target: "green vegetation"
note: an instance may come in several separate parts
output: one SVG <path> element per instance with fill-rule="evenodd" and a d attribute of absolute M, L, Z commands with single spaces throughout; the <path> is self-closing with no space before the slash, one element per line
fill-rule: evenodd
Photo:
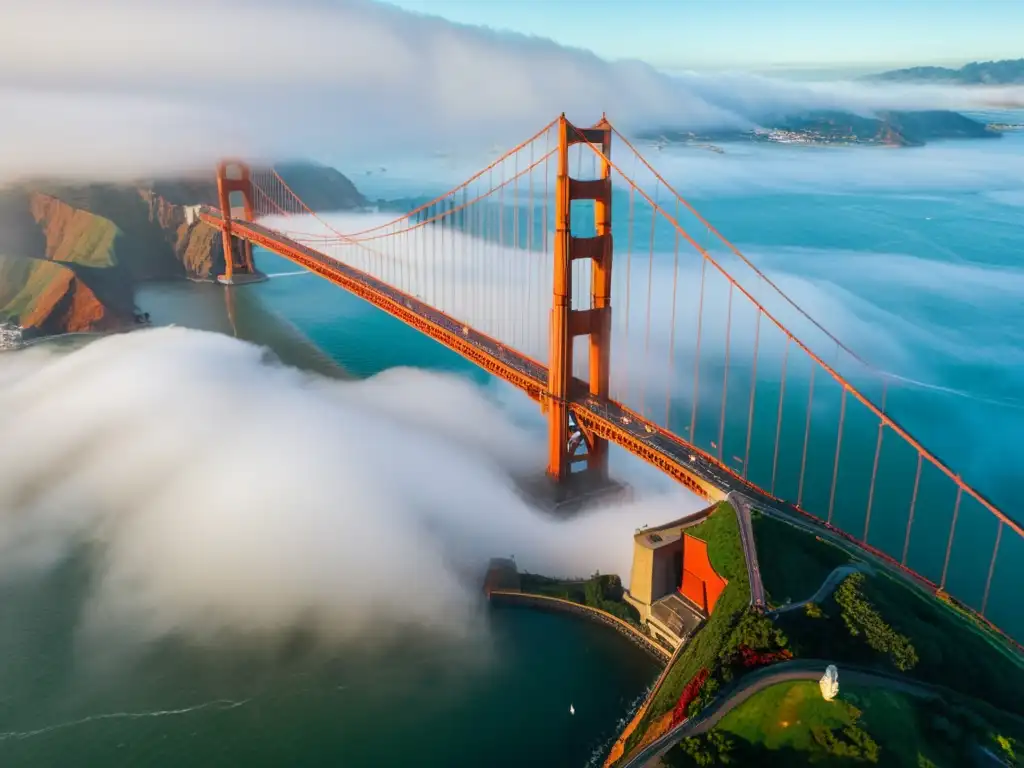
<path fill-rule="evenodd" d="M 275 169 L 284 181 L 305 204 L 315 211 L 334 211 L 355 209 L 366 205 L 366 200 L 349 179 L 334 168 L 315 163 L 303 161 L 276 164 Z"/>
<path fill-rule="evenodd" d="M 75 211 L 66 222 L 59 247 L 51 254 L 54 261 L 78 264 L 84 266 L 102 268 L 115 266 L 117 262 L 115 245 L 120 233 L 116 225 L 109 219 L 83 211 Z"/>
<path fill-rule="evenodd" d="M 47 299 L 53 304 L 65 291 L 77 274 L 70 267 L 56 262 L 31 259 L 9 258 L 0 256 L 0 321 L 9 320 L 19 324 L 42 304 L 46 306 Z"/>
<path fill-rule="evenodd" d="M 815 682 L 781 683 L 762 691 L 732 711 L 709 733 L 683 740 L 668 756 L 669 765 L 682 766 L 730 764 L 741 765 L 791 765 L 812 762 L 824 762 L 833 757 L 852 762 L 878 763 L 879 745 L 859 724 L 861 711 L 846 701 L 824 701 Z"/>
<path fill-rule="evenodd" d="M 747 572 L 735 510 L 726 502 L 719 504 L 714 512 L 701 523 L 685 530 L 686 534 L 708 543 L 708 554 L 712 567 L 721 575 L 731 582 L 735 580 L 747 581 Z"/>
<path fill-rule="evenodd" d="M 626 755 L 635 747 L 652 724 L 674 708 L 687 684 L 702 668 L 707 668 L 711 675 L 688 710 L 696 711 L 712 698 L 722 686 L 734 679 L 737 647 L 744 645 L 759 651 L 774 651 L 786 647 L 787 639 L 768 618 L 749 611 L 750 592 L 747 572 L 735 510 L 728 504 L 722 502 L 704 522 L 685 531 L 689 534 L 708 542 L 708 552 L 712 567 L 729 581 L 707 622 L 693 637 L 671 668 L 641 722 L 626 742 Z"/>
<path fill-rule="evenodd" d="M 834 599 L 840 610 L 840 615 L 850 635 L 856 637 L 863 635 L 868 646 L 875 651 L 886 656 L 896 669 L 904 672 L 913 668 L 917 664 L 918 656 L 908 637 L 899 633 L 886 623 L 873 604 L 864 594 L 862 589 L 866 576 L 862 573 L 855 573 L 844 579 L 834 594 Z"/>
<path fill-rule="evenodd" d="M 987 720 L 972 711 L 940 699 L 919 698 L 889 690 L 846 685 L 837 700 L 825 702 L 815 682 L 782 683 L 765 689 L 730 712 L 708 733 L 684 740 L 666 756 L 666 764 L 677 767 L 720 765 L 751 765 L 768 766 L 872 764 L 916 768 L 927 766 L 950 768 L 973 764 L 972 755 L 980 744 L 1012 760 L 1014 737 L 994 728 Z"/>
<path fill-rule="evenodd" d="M 597 574 L 586 580 L 568 581 L 527 573 L 520 573 L 521 592 L 559 598 L 602 610 L 638 627 L 640 626 L 638 612 L 623 599 L 624 590 L 619 576 Z"/>
<path fill-rule="evenodd" d="M 1024 703 L 1018 694 L 1024 687 L 1024 666 L 1016 655 L 1006 650 L 947 605 L 888 575 L 856 573 L 846 578 L 831 597 L 813 611 L 796 611 L 778 616 L 778 625 L 787 633 L 796 656 L 828 659 L 902 673 L 929 683 L 942 686 L 1009 712 L 1024 714 Z"/>
<path fill-rule="evenodd" d="M 0 255 L 0 319 L 7 318 L 17 319 L 30 300 L 35 291 L 43 289 L 50 275 L 41 275 L 47 266 L 46 262 L 10 257 Z M 29 283 L 34 280 L 40 285 L 34 289 Z M 50 270 L 55 268 L 49 265 Z"/>
<path fill-rule="evenodd" d="M 818 603 L 778 615 L 775 621 L 747 610 L 749 591 L 735 515 L 723 504 L 707 521 L 687 532 L 708 541 L 712 564 L 730 581 L 711 617 L 681 653 L 640 724 L 625 744 L 628 755 L 651 727 L 673 709 L 687 683 L 705 668 L 710 675 L 685 712 L 690 717 L 704 708 L 747 669 L 742 658 L 787 649 L 797 658 L 831 659 L 840 667 L 855 665 L 895 676 L 905 675 L 939 687 L 937 695 L 914 697 L 895 688 L 841 685 L 839 700 L 826 703 L 815 682 L 779 684 L 758 694 L 728 714 L 709 732 L 683 741 L 666 756 L 668 766 L 746 765 L 871 764 L 918 768 L 974 764 L 981 746 L 1013 765 L 1024 765 L 1024 704 L 1018 694 L 1024 687 L 1024 666 L 1018 657 L 952 606 L 883 571 L 855 572 L 843 579 L 832 594 Z M 851 561 L 851 556 L 841 548 L 767 516 L 755 515 L 753 522 L 766 589 L 773 598 L 802 600 L 812 595 L 835 568 Z M 749 646 L 756 654 L 738 653 L 739 646 Z"/>
<path fill-rule="evenodd" d="M 186 227 L 180 205 L 217 202 L 212 168 L 200 177 L 126 183 L 72 183 L 36 179 L 0 189 L 0 320 L 13 320 L 35 336 L 71 331 L 131 327 L 135 309 L 134 288 L 141 281 L 191 277 L 209 278 L 222 262 L 219 233 L 207 226 Z M 347 210 L 365 205 L 365 201 L 351 181 L 333 168 L 295 161 L 279 168 L 286 181 L 312 210 Z"/>
<path fill-rule="evenodd" d="M 762 579 L 770 602 L 775 605 L 804 600 L 811 597 L 835 568 L 850 563 L 850 557 L 844 550 L 817 537 L 809 535 L 780 520 L 758 513 L 753 513 L 752 520 Z M 785 557 L 775 555 L 784 551 Z"/>

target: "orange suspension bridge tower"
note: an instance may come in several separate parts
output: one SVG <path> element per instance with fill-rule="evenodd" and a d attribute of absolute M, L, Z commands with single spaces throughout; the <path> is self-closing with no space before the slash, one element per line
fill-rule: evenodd
<path fill-rule="evenodd" d="M 237 192 L 242 196 L 242 219 L 250 222 L 254 220 L 253 188 L 249 166 L 240 160 L 224 160 L 217 165 L 217 185 L 218 201 L 224 217 L 221 231 L 225 264 L 225 273 L 217 278 L 218 282 L 227 285 L 250 283 L 264 281 L 265 277 L 255 269 L 251 242 L 245 238 L 234 239 L 232 231 L 232 217 L 231 194 Z"/>
<path fill-rule="evenodd" d="M 593 127 L 575 127 L 563 114 L 455 188 L 387 222 L 367 217 L 364 230 L 340 232 L 308 206 L 275 171 L 228 159 L 217 167 L 219 211 L 203 206 L 198 220 L 221 231 L 226 263 L 218 281 L 228 286 L 262 280 L 252 258 L 257 245 L 327 279 L 512 385 L 541 405 L 548 433 L 546 468 L 558 502 L 573 502 L 617 488 L 609 476 L 609 444 L 614 443 L 711 501 L 737 491 L 772 513 L 815 524 L 928 588 L 948 595 L 994 628 L 1016 623 L 1019 637 L 1024 631 L 1016 604 L 1019 558 L 1007 552 L 1024 540 L 1024 529 L 900 426 L 885 408 L 890 377 L 861 358 L 800 307 L 693 208 L 604 117 Z M 681 215 L 715 239 L 759 287 L 757 297 L 681 224 Z M 815 345 L 835 353 L 832 365 L 787 328 L 778 312 L 794 310 L 826 338 Z M 617 270 L 611 229 L 613 177 L 629 197 Z M 645 313 L 642 359 L 630 361 L 630 308 Z M 708 315 L 723 309 L 724 355 L 707 349 Z M 651 307 L 657 305 L 670 312 L 666 340 L 651 343 Z M 672 249 L 671 272 L 655 264 L 656 248 Z M 617 150 L 634 163 L 631 175 L 610 155 L 613 134 Z M 665 387 L 663 416 L 647 395 L 651 387 Z M 646 281 L 629 279 L 641 258 L 647 260 Z M 971 526 L 970 546 L 956 546 L 958 530 Z M 881 407 L 861 390 L 881 384 Z M 612 377 L 611 352 L 613 327 L 620 359 Z M 657 225 L 674 240 L 655 242 Z M 534 175 L 540 176 L 542 196 L 536 204 Z M 649 244 L 639 249 L 638 221 Z M 914 534 L 921 530 L 944 531 L 942 536 Z M 741 448 L 729 455 L 723 447 L 726 442 Z M 617 307 L 612 325 L 613 276 Z M 652 365 L 650 352 L 668 357 Z"/>
<path fill-rule="evenodd" d="M 563 114 L 558 121 L 558 158 L 555 197 L 555 222 L 553 296 L 550 324 L 550 348 L 547 408 L 549 456 L 547 473 L 558 482 L 566 480 L 575 462 L 585 462 L 587 472 L 595 482 L 602 483 L 608 480 L 608 444 L 605 439 L 578 429 L 586 452 L 580 456 L 574 456 L 575 442 L 571 441 L 569 403 L 581 395 L 572 374 L 574 339 L 578 336 L 589 336 L 589 395 L 605 398 L 609 395 L 611 331 L 611 300 L 613 248 L 611 228 L 611 167 L 605 158 L 601 160 L 598 177 L 590 181 L 569 177 L 569 148 L 576 143 L 587 142 L 601 148 L 604 158 L 610 157 L 611 127 L 605 118 L 591 129 L 579 129 L 569 123 Z M 577 309 L 572 306 L 572 262 L 576 260 L 589 260 L 591 264 L 591 304 L 589 309 Z M 593 201 L 596 236 L 583 238 L 572 235 L 572 205 L 573 201 Z"/>

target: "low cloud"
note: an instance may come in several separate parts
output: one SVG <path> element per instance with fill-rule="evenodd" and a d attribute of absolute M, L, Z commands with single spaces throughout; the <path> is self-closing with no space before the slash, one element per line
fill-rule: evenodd
<path fill-rule="evenodd" d="M 88 555 L 89 596 L 82 619 L 83 637 L 104 642 L 179 637 L 206 642 L 229 636 L 271 641 L 301 626 L 329 643 L 352 642 L 411 626 L 449 640 L 482 630 L 477 609 L 483 569 L 489 557 L 515 554 L 522 567 L 552 574 L 585 575 L 596 569 L 628 575 L 633 529 L 679 516 L 702 505 L 680 491 L 606 509 L 566 523 L 546 516 L 518 495 L 514 478 L 541 470 L 542 434 L 509 421 L 508 408 L 462 379 L 399 368 L 362 382 L 330 381 L 276 364 L 262 349 L 218 335 L 173 328 L 105 338 L 71 354 L 36 348 L 0 356 L 0 582 L 36 578 L 83 549 Z"/>
<path fill-rule="evenodd" d="M 936 189 L 929 195 L 914 196 L 910 202 L 935 215 L 895 226 L 870 211 L 856 236 L 866 249 L 739 243 L 742 250 L 798 305 L 874 366 L 890 373 L 888 407 L 914 434 L 942 456 L 955 454 L 958 439 L 977 447 L 955 465 L 974 483 L 997 497 L 1019 464 L 994 435 L 992 419 L 1003 425 L 1021 425 L 1024 405 L 1020 399 L 1021 339 L 1016 298 L 1021 289 L 1022 272 L 998 253 L 957 252 L 975 230 L 1009 225 L 997 221 L 1004 213 L 982 201 L 978 221 L 963 219 L 963 200 Z M 641 214 L 631 250 L 627 233 L 619 229 L 613 291 L 612 396 L 663 425 L 671 413 L 673 432 L 685 435 L 696 395 L 699 421 L 714 421 L 715 429 L 696 436 L 699 447 L 714 453 L 723 398 L 729 403 L 730 445 L 743 445 L 754 350 L 757 341 L 759 382 L 779 381 L 786 336 L 764 318 L 758 327 L 752 304 L 734 289 L 730 321 L 728 282 L 709 266 L 704 279 L 703 321 L 698 339 L 701 275 L 699 257 L 684 243 L 680 250 L 678 277 L 673 276 L 675 256 L 660 231 L 651 260 L 649 225 Z M 340 260 L 374 274 L 538 360 L 547 361 L 551 257 L 543 252 L 506 248 L 446 228 L 441 268 L 438 228 L 425 227 L 398 236 L 376 251 L 349 245 L 326 245 L 310 237 L 309 244 Z M 879 404 L 883 381 L 837 351 L 825 334 L 719 245 L 714 252 L 727 268 L 776 318 Z M 791 343 L 788 351 L 787 392 L 807 391 L 810 363 Z M 388 221 L 383 214 L 347 214 L 322 217 L 338 232 L 356 232 Z M 271 218 L 266 223 L 289 231 L 330 234 L 319 221 Z M 824 395 L 819 375 L 820 423 L 838 424 L 840 397 Z M 775 423 L 775 394 L 758 393 L 756 419 Z M 587 356 L 580 342 L 575 360 L 575 374 L 586 377 Z M 588 273 L 582 269 L 573 278 L 581 284 L 575 302 L 588 293 Z M 866 166 L 891 152 L 863 150 Z M 790 408 L 785 423 L 802 422 L 804 414 Z M 742 215 L 734 228 L 747 231 L 751 220 Z M 724 377 L 727 333 L 730 376 Z M 949 219 L 957 222 L 957 237 L 950 237 Z M 851 208 L 869 202 L 850 195 Z M 849 449 L 873 451 L 873 443 Z M 618 200 L 619 217 L 629 200 Z"/>
<path fill-rule="evenodd" d="M 286 6 L 264 0 L 181 1 L 117 0 L 85 4 L 68 0 L 3 0 L 0 50 L 0 108 L 7 117 L 0 129 L 0 143 L 18 149 L 0 161 L 0 179 L 39 172 L 115 177 L 205 168 L 223 154 L 265 157 L 312 155 L 327 158 L 356 158 L 371 150 L 383 156 L 512 145 L 563 111 L 580 124 L 596 120 L 604 110 L 625 129 L 667 125 L 688 128 L 751 125 L 766 114 L 812 106 L 869 110 L 884 108 L 962 108 L 1024 102 L 1024 89 L 922 87 L 855 83 L 795 84 L 752 75 L 667 75 L 639 62 L 608 62 L 587 51 L 563 47 L 551 41 L 456 24 L 372 2 L 311 0 Z"/>

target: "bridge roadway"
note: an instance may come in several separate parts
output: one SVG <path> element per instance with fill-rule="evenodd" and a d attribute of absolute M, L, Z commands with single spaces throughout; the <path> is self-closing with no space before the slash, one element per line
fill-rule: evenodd
<path fill-rule="evenodd" d="M 754 507 L 811 532 L 860 549 L 888 568 L 909 576 L 922 587 L 934 592 L 934 585 L 886 555 L 789 503 L 774 498 L 748 482 L 713 457 L 615 401 L 586 395 L 587 383 L 575 379 L 575 391 L 583 396 L 570 401 L 570 411 L 579 426 L 615 443 L 656 466 L 699 495 L 714 500 L 728 500 L 736 506 L 751 584 L 751 604 L 764 610 L 766 602 L 758 568 L 749 513 Z M 232 219 L 232 233 L 315 272 L 452 349 L 473 362 L 526 392 L 530 397 L 543 404 L 547 398 L 547 367 L 386 283 L 258 223 Z M 828 661 L 801 660 L 779 664 L 743 677 L 732 690 L 723 693 L 697 717 L 688 719 L 636 754 L 622 768 L 643 766 L 686 737 L 703 732 L 714 726 L 726 713 L 761 689 L 782 681 L 817 679 Z M 935 695 L 943 690 L 867 670 L 845 667 L 845 680 L 864 685 L 882 685 L 919 696 Z M 203 206 L 199 218 L 220 230 L 224 220 L 218 210 Z"/>
<path fill-rule="evenodd" d="M 729 498 L 745 507 L 761 511 L 845 547 L 852 547 L 887 569 L 906 578 L 933 595 L 939 587 L 885 553 L 792 504 L 773 497 L 739 476 L 716 458 L 649 421 L 616 401 L 589 396 L 586 383 L 576 378 L 570 410 L 579 426 L 620 446 L 658 468 L 701 497 L 716 501 Z M 445 345 L 495 375 L 506 380 L 543 405 L 547 400 L 548 367 L 384 282 L 260 224 L 232 218 L 232 234 L 279 255 L 327 279 Z M 217 229 L 223 228 L 222 213 L 206 205 L 200 209 L 200 219 Z M 751 574 L 753 604 L 766 607 L 755 560 Z M 740 524 L 746 550 L 753 536 L 749 525 Z M 750 519 L 748 514 L 740 514 L 741 521 Z M 1011 640 L 1019 651 L 1024 649 Z M 353 243 L 352 248 L 366 247 Z"/>
<path fill-rule="evenodd" d="M 232 234 L 280 255 L 326 278 L 454 350 L 468 359 L 523 390 L 532 398 L 543 404 L 547 398 L 548 370 L 546 366 L 418 299 L 372 276 L 258 223 L 232 219 Z M 725 499 L 730 492 L 740 492 L 760 508 L 765 505 L 778 506 L 778 502 L 744 480 L 713 457 L 614 400 L 589 396 L 586 382 L 576 379 L 570 409 L 575 420 L 583 429 L 617 444 L 660 469 L 700 496 L 716 501 Z M 222 229 L 221 211 L 205 206 L 200 211 L 200 218 L 213 227 Z M 353 243 L 352 248 L 364 247 Z"/>

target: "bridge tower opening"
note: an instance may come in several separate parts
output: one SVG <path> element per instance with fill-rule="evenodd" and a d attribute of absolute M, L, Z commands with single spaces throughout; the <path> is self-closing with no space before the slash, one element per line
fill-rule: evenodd
<path fill-rule="evenodd" d="M 571 415 L 571 403 L 588 396 L 607 397 L 609 393 L 611 324 L 611 274 L 613 249 L 611 229 L 611 168 L 606 159 L 610 157 L 612 127 L 604 118 L 592 128 L 578 128 L 567 121 L 563 113 L 558 122 L 558 157 L 556 185 L 553 296 L 550 324 L 550 347 L 547 410 L 549 437 L 548 475 L 559 483 L 568 480 L 576 464 L 585 464 L 584 471 L 598 485 L 608 483 L 608 441 L 576 424 Z M 569 177 L 569 148 L 575 144 L 588 142 L 600 150 L 598 178 L 591 180 L 580 180 Z M 572 307 L 572 261 L 588 258 L 591 262 L 591 293 L 589 310 Z M 572 234 L 571 217 L 572 201 L 594 201 L 595 236 L 578 238 Z M 578 336 L 589 336 L 589 383 L 580 382 L 573 375 L 573 341 Z"/>
<path fill-rule="evenodd" d="M 234 240 L 232 233 L 232 221 L 237 218 L 247 221 L 253 221 L 253 193 L 249 166 L 238 160 L 224 160 L 217 165 L 217 182 L 218 200 L 223 217 L 222 232 L 225 267 L 224 274 L 217 277 L 218 282 L 229 285 L 262 281 L 266 278 L 255 269 L 251 242 L 242 239 Z M 234 193 L 241 194 L 242 206 L 233 208 L 231 204 Z"/>

